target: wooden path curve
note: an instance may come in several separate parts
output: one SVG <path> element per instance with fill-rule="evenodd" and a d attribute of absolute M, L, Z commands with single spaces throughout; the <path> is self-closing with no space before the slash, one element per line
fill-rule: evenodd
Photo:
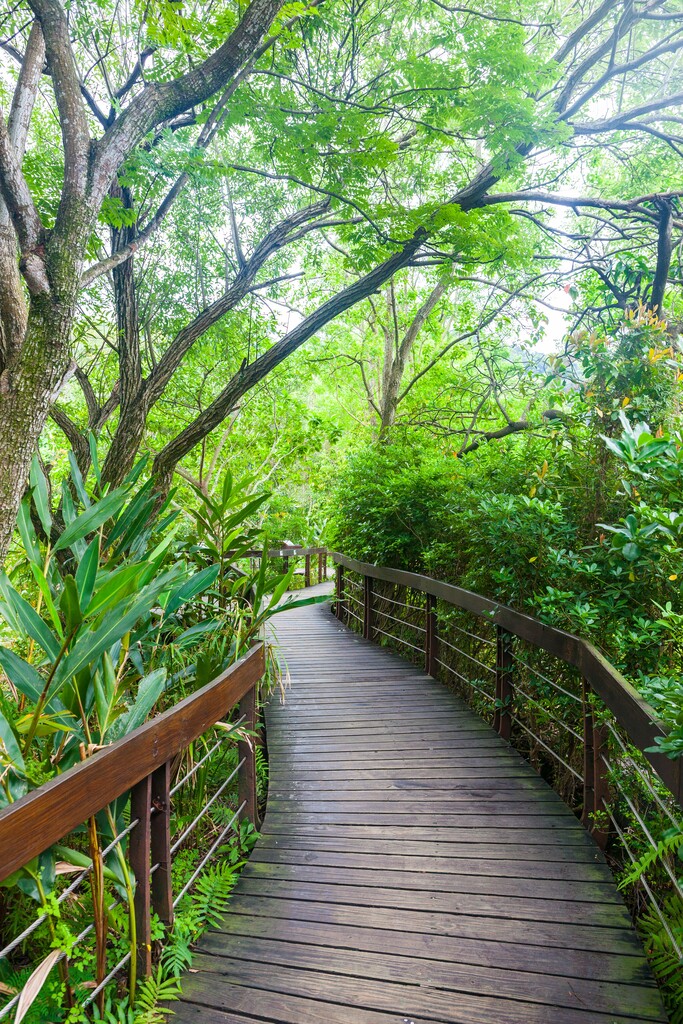
<path fill-rule="evenodd" d="M 262 836 L 241 876 L 222 927 L 205 935 L 176 1009 L 176 1023 L 233 1024 L 259 1021 L 298 1024 L 617 1024 L 666 1020 L 638 938 L 601 853 L 566 806 L 514 750 L 443 686 L 396 655 L 365 641 L 337 622 L 325 604 L 283 613 L 277 620 L 278 644 L 292 676 L 285 705 L 274 699 L 267 711 L 270 789 Z"/>

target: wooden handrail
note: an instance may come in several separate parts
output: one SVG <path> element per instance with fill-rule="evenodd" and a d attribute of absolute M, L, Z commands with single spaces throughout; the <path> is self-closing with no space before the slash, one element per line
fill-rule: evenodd
<path fill-rule="evenodd" d="M 0 882 L 156 771 L 229 712 L 232 707 L 253 689 L 265 672 L 264 644 L 258 642 L 250 651 L 218 677 L 167 711 L 152 719 L 123 738 L 99 751 L 85 761 L 30 792 L 0 812 Z"/>
<path fill-rule="evenodd" d="M 659 720 L 655 711 L 613 665 L 589 642 L 471 591 L 419 574 L 358 561 L 337 552 L 329 552 L 330 557 L 339 565 L 364 577 L 410 588 L 467 611 L 497 626 L 578 669 L 593 691 L 604 703 L 627 735 L 630 743 L 641 751 L 679 804 L 683 806 L 683 777 L 681 759 L 672 760 L 663 755 L 646 749 L 655 745 L 655 739 L 668 736 L 668 728 Z"/>
<path fill-rule="evenodd" d="M 268 549 L 267 553 L 269 558 L 292 557 L 302 557 L 307 555 L 322 554 L 327 554 L 327 548 L 318 546 L 314 546 L 306 547 L 298 545 L 284 545 L 280 547 Z M 247 552 L 245 557 L 253 557 L 255 558 L 263 556 L 263 550 L 252 550 Z"/>

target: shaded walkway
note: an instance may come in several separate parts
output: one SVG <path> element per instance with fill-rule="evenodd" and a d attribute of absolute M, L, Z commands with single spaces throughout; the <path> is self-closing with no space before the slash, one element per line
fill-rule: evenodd
<path fill-rule="evenodd" d="M 295 1024 L 452 1024 L 616 1024 L 637 1020 L 665 1020 L 637 935 L 600 852 L 565 805 L 520 757 L 456 697 L 401 658 L 361 639 L 334 620 L 327 605 L 292 611 L 277 617 L 278 641 L 293 681 L 284 706 L 274 699 L 267 712 L 270 777 L 269 801 L 262 837 L 241 876 L 222 928 L 205 936 L 173 1018 L 178 1024 L 261 1021 Z"/>

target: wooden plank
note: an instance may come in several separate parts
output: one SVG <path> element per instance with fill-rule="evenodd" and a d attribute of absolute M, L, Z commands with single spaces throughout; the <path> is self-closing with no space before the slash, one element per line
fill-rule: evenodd
<path fill-rule="evenodd" d="M 334 933 L 331 938 L 335 945 L 333 954 L 324 959 L 324 969 L 329 972 L 340 973 L 354 978 L 384 980 L 403 983 L 407 973 L 415 984 L 461 993 L 476 995 L 499 996 L 501 991 L 500 971 L 494 966 L 490 967 L 400 955 L 394 953 L 359 950 L 342 945 L 350 939 Z M 590 1007 L 600 1013 L 617 1013 L 626 1004 L 634 1018 L 659 1019 L 658 995 L 653 986 L 634 984 L 625 985 L 577 978 L 569 986 L 564 978 L 553 975 L 540 976 L 535 973 L 507 969 L 505 973 L 505 997 L 552 1006 L 573 1007 L 579 1009 Z M 315 943 L 286 941 L 235 934 L 229 936 L 210 934 L 199 944 L 202 953 L 218 957 L 227 956 L 239 959 L 313 970 L 321 969 L 320 936 L 315 933 Z M 195 962 L 201 971 L 203 960 L 201 955 Z"/>
<path fill-rule="evenodd" d="M 641 946 L 602 854 L 571 812 L 531 767 L 457 697 L 392 653 L 358 639 L 318 606 L 287 613 L 278 634 L 294 687 L 285 705 L 273 701 L 267 710 L 271 789 L 261 838 L 235 889 L 228 914 L 220 928 L 206 937 L 176 1012 L 179 1023 L 365 1024 L 623 1024 L 665 1019 Z"/>
<path fill-rule="evenodd" d="M 257 916 L 243 911 L 243 900 L 238 900 L 226 917 L 217 936 L 217 944 L 230 941 L 236 935 L 312 943 L 319 947 L 324 962 L 331 958 L 330 950 L 389 951 L 402 957 L 417 957 L 441 963 L 486 967 L 500 973 L 502 963 L 506 969 L 531 974 L 547 974 L 580 982 L 590 980 L 608 983 L 655 987 L 643 957 L 621 955 L 606 951 L 586 951 L 578 949 L 531 945 L 523 942 L 505 943 L 494 940 L 440 935 L 430 932 L 391 930 L 373 922 L 359 921 L 340 922 L 318 921 L 309 916 L 298 919 L 286 916 Z M 208 933 L 202 940 L 202 945 L 209 940 Z"/>
<path fill-rule="evenodd" d="M 396 1013 L 397 1009 L 408 1019 L 420 1018 L 452 1024 L 462 1024 L 462 1020 L 512 1024 L 547 1024 L 547 1007 L 533 1003 L 459 993 L 457 1000 L 448 992 L 425 986 L 351 978 L 322 971 L 312 971 L 223 957 L 198 957 L 199 970 L 210 974 L 209 985 L 205 975 L 193 975 L 186 998 L 192 999 L 197 987 L 202 984 L 202 999 L 215 1008 L 231 1004 L 235 985 L 266 993 L 272 998 L 275 993 L 299 998 L 304 997 L 347 1007 Z M 613 1014 L 603 1015 L 590 1008 L 573 1009 L 555 1006 L 553 1010 L 553 1024 L 625 1024 L 633 1019 L 632 1015 Z"/>
<path fill-rule="evenodd" d="M 256 850 L 249 863 L 249 871 L 253 873 L 253 877 L 304 880 L 314 882 L 338 882 L 342 876 L 349 885 L 376 886 L 380 884 L 389 888 L 446 893 L 474 893 L 490 895 L 493 891 L 498 896 L 530 897 L 536 899 L 604 903 L 624 906 L 611 880 L 599 871 L 586 881 L 549 879 L 523 875 L 508 875 L 499 861 L 497 871 L 477 873 L 471 866 L 469 872 L 434 872 L 431 858 L 424 858 L 415 866 L 415 861 L 402 867 L 391 867 L 384 855 L 368 856 L 359 863 L 352 858 L 333 858 L 331 863 L 312 858 L 307 854 L 297 856 L 280 851 L 277 856 L 262 856 Z"/>
<path fill-rule="evenodd" d="M 296 866 L 291 868 L 260 864 L 249 864 L 242 872 L 235 893 L 251 895 L 267 892 L 271 897 L 353 905 L 357 908 L 391 908 L 451 915 L 466 915 L 477 918 L 481 922 L 483 918 L 508 919 L 518 927 L 522 920 L 529 929 L 537 922 L 574 922 L 598 928 L 629 929 L 631 922 L 623 903 L 578 903 L 572 899 L 545 899 L 532 896 L 515 897 L 492 893 L 449 892 L 442 888 L 436 891 L 396 888 L 378 885 L 376 881 L 352 882 L 352 871 L 344 872 L 342 877 L 349 878 L 349 883 L 307 880 Z M 319 873 L 325 874 L 327 869 L 319 869 Z"/>
<path fill-rule="evenodd" d="M 234 911 L 268 918 L 283 917 L 290 920 L 310 920 L 325 923 L 353 924 L 410 934 L 420 933 L 504 944 L 506 956 L 509 945 L 519 944 L 522 937 L 525 945 L 536 948 L 553 947 L 564 951 L 574 949 L 597 952 L 609 949 L 612 953 L 644 959 L 641 945 L 633 930 L 627 927 L 614 927 L 552 921 L 535 921 L 532 926 L 513 917 L 481 916 L 424 910 L 395 906 L 362 905 L 332 900 L 298 899 L 294 896 L 248 893 L 241 890 L 234 897 Z"/>

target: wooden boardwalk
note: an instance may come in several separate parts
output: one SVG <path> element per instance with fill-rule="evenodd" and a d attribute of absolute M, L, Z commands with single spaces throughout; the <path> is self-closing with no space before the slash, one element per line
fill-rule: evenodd
<path fill-rule="evenodd" d="M 507 744 L 441 685 L 395 655 L 359 638 L 336 621 L 325 604 L 282 614 L 276 623 L 280 647 L 293 681 L 284 706 L 274 699 L 267 713 L 271 787 L 263 835 L 242 874 L 223 925 L 203 938 L 173 1021 L 218 1024 L 259 1021 L 301 1024 L 618 1024 L 666 1019 L 627 912 L 597 848 L 559 798 Z"/>

